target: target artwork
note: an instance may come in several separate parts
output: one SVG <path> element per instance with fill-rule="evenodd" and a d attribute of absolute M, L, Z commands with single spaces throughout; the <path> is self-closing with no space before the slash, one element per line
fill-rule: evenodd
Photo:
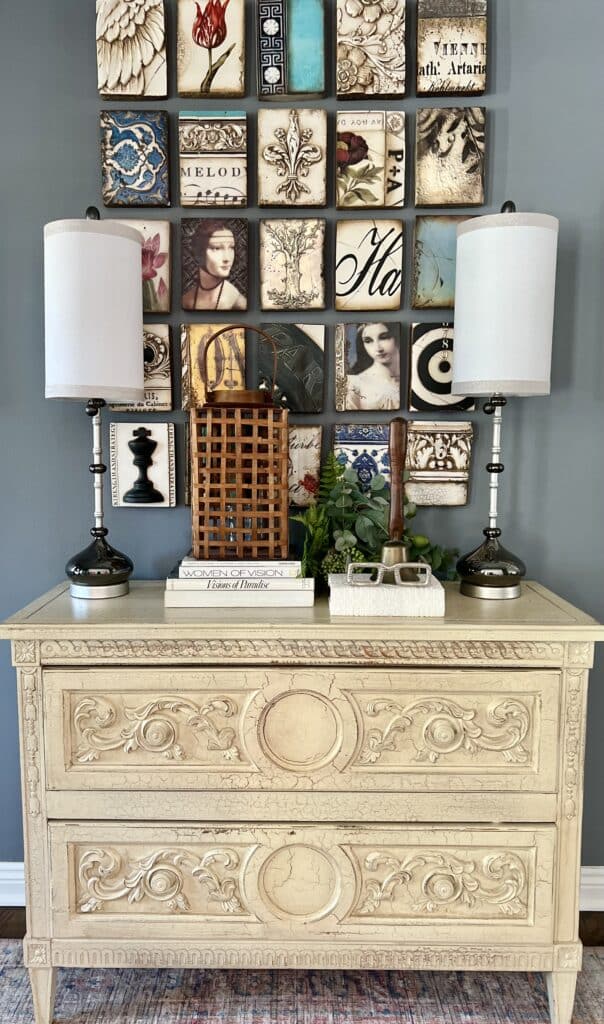
<path fill-rule="evenodd" d="M 408 408 L 410 412 L 435 411 L 441 410 L 454 411 L 471 411 L 475 409 L 475 402 L 473 398 L 460 396 L 452 394 L 454 325 L 446 322 L 440 325 L 416 323 L 412 325 L 409 352 L 410 356 Z"/>

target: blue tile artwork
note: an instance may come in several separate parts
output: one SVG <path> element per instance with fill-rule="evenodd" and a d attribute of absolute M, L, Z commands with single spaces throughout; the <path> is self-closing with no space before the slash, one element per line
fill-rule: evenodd
<path fill-rule="evenodd" d="M 102 193 L 104 206 L 170 206 L 168 164 L 168 117 L 166 111 L 129 111 L 103 110 L 100 115 L 101 135 Z"/>
<path fill-rule="evenodd" d="M 437 215 L 416 217 L 414 244 L 414 271 L 412 297 L 412 305 L 413 309 L 436 308 L 454 308 L 457 231 L 458 224 L 469 218 L 462 216 Z"/>
<path fill-rule="evenodd" d="M 335 437 L 334 449 L 337 460 L 346 468 L 354 468 L 358 474 L 361 486 L 365 491 L 369 488 L 372 477 L 381 473 L 390 484 L 389 439 L 389 424 L 354 424 L 336 424 L 334 429 Z"/>
<path fill-rule="evenodd" d="M 257 12 L 258 66 L 258 93 L 261 98 L 313 95 L 323 95 L 325 91 L 325 15 L 324 0 L 258 0 Z"/>

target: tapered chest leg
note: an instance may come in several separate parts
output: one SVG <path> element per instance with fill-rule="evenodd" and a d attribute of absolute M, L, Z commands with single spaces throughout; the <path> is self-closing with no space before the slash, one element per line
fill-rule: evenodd
<path fill-rule="evenodd" d="M 52 1024 L 56 985 L 56 968 L 29 968 L 29 975 L 33 999 L 35 1024 Z"/>
<path fill-rule="evenodd" d="M 555 971 L 546 974 L 551 1024 L 571 1024 L 577 979 L 577 972 Z"/>

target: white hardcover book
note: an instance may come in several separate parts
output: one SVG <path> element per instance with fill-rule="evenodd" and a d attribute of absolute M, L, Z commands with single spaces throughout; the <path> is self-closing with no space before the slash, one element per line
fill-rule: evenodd
<path fill-rule="evenodd" d="M 238 591 L 191 591 L 165 590 L 164 595 L 164 606 L 170 608 L 216 608 L 229 607 L 252 608 L 263 608 L 312 607 L 314 603 L 314 590 L 307 589 L 303 590 L 282 590 L 258 592 Z"/>
<path fill-rule="evenodd" d="M 301 573 L 301 565 L 300 561 L 280 562 L 256 562 L 252 561 L 214 562 L 205 562 L 183 559 L 180 565 L 178 574 L 180 579 L 236 579 L 240 578 L 289 579 L 299 577 Z"/>
<path fill-rule="evenodd" d="M 166 582 L 166 590 L 185 592 L 200 592 L 204 591 L 221 592 L 231 592 L 236 591 L 261 593 L 273 590 L 314 590 L 314 579 L 301 577 L 293 578 L 270 577 L 248 578 L 244 577 L 238 578 L 181 578 L 167 577 Z"/>

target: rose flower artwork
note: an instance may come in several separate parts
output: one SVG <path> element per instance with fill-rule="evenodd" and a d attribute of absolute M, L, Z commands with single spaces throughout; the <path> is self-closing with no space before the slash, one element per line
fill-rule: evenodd
<path fill-rule="evenodd" d="M 178 15 L 178 91 L 181 96 L 225 96 L 244 95 L 244 0 L 179 0 Z"/>

